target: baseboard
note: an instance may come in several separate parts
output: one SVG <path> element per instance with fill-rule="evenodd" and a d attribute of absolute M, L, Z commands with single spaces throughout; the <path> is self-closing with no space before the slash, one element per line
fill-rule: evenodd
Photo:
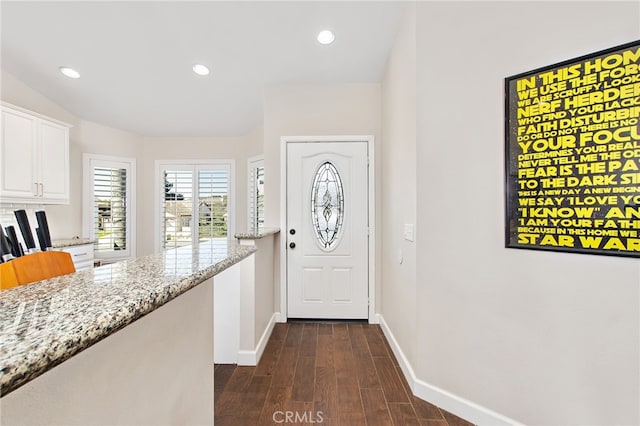
<path fill-rule="evenodd" d="M 368 318 L 369 325 L 370 324 L 379 324 L 380 318 L 381 317 L 380 314 L 374 314 L 373 316 Z"/>
<path fill-rule="evenodd" d="M 506 425 L 521 426 L 522 423 L 495 412 L 487 408 L 437 387 L 429 384 L 421 380 L 416 380 L 414 387 L 414 395 L 437 406 L 477 425 Z"/>
<path fill-rule="evenodd" d="M 381 314 L 377 314 L 378 321 L 397 359 L 403 373 L 415 396 L 439 407 L 477 425 L 521 425 L 521 423 L 493 411 L 487 408 L 477 404 L 417 378 L 411 365 L 403 352 L 385 320 Z"/>
<path fill-rule="evenodd" d="M 413 393 L 415 394 L 415 384 L 417 380 L 413 369 L 390 329 L 381 314 L 376 314 L 378 324 L 379 324 L 390 346 L 409 385 Z"/>
<path fill-rule="evenodd" d="M 251 351 L 242 350 L 238 351 L 237 364 L 243 366 L 256 366 L 261 358 L 274 327 L 278 317 L 278 313 L 274 313 L 271 318 L 260 339 L 256 347 L 256 349 Z"/>
<path fill-rule="evenodd" d="M 272 316 L 259 341 L 256 350 L 256 365 L 260 360 L 262 356 L 271 335 L 275 325 L 277 321 L 278 313 L 274 313 Z"/>

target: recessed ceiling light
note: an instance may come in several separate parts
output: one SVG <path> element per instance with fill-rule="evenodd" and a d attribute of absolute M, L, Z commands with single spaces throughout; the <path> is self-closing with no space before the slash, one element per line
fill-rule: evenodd
<path fill-rule="evenodd" d="M 210 74 L 210 72 L 209 68 L 204 65 L 200 64 L 194 64 L 192 68 L 193 70 L 196 74 L 204 76 Z"/>
<path fill-rule="evenodd" d="M 319 43 L 327 45 L 332 43 L 335 39 L 335 37 L 332 31 L 327 30 L 323 30 L 318 34 L 317 39 Z"/>
<path fill-rule="evenodd" d="M 61 73 L 70 78 L 76 79 L 80 78 L 80 76 L 79 72 L 71 68 L 67 67 L 60 67 L 59 69 Z"/>

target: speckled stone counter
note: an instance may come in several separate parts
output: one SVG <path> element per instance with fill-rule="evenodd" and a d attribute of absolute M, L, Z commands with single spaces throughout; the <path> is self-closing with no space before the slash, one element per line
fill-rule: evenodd
<path fill-rule="evenodd" d="M 250 246 L 229 246 L 226 241 L 215 241 L 168 250 L 164 252 L 132 260 L 120 262 L 40 282 L 0 291 L 0 395 L 4 396 L 78 353 L 156 309 L 192 288 L 252 254 L 256 249 Z"/>
<path fill-rule="evenodd" d="M 71 238 L 67 239 L 56 239 L 52 240 L 52 248 L 62 248 L 88 244 L 92 244 L 96 241 L 94 239 L 86 238 Z"/>
<path fill-rule="evenodd" d="M 280 228 L 266 228 L 261 230 L 252 232 L 242 233 L 237 233 L 233 236 L 239 240 L 251 240 L 260 239 L 270 235 L 276 234 L 280 232 Z"/>

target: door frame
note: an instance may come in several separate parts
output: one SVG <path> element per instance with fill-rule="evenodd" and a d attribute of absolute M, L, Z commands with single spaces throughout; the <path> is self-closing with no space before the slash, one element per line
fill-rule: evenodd
<path fill-rule="evenodd" d="M 369 299 L 368 318 L 369 323 L 378 323 L 375 311 L 376 301 L 376 287 L 375 283 L 376 259 L 375 251 L 376 247 L 375 184 L 375 168 L 374 143 L 375 139 L 373 135 L 355 135 L 339 136 L 281 136 L 280 155 L 280 268 L 280 311 L 278 317 L 278 322 L 286 322 L 288 317 L 287 306 L 287 278 L 288 274 L 287 253 L 287 240 L 288 236 L 287 225 L 287 173 L 288 169 L 287 158 L 287 143 L 342 142 L 366 142 L 368 155 L 367 181 L 368 185 L 368 254 L 368 295 Z"/>

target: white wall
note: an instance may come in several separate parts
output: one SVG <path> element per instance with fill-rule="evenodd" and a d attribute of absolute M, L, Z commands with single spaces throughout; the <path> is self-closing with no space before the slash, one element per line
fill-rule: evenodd
<path fill-rule="evenodd" d="M 9 73 L 2 71 L 1 100 L 65 122 L 73 126 L 70 130 L 70 205 L 38 206 L 37 209 L 43 209 L 47 212 L 47 216 L 53 239 L 70 238 L 74 236 L 82 236 L 82 153 L 90 153 L 135 158 L 139 156 L 141 139 L 139 136 L 81 119 L 58 106 L 57 104 L 31 88 Z M 6 209 L 23 208 L 29 206 L 21 205 L 19 206 L 10 206 Z M 142 192 L 139 184 L 137 192 Z M 3 223 L 3 227 L 9 224 Z"/>
<path fill-rule="evenodd" d="M 280 227 L 280 177 L 280 148 L 282 136 L 358 135 L 375 135 L 376 153 L 380 153 L 380 85 L 376 83 L 369 84 L 296 84 L 269 86 L 264 89 L 264 146 L 265 168 L 265 226 L 270 227 Z M 276 252 L 276 283 L 280 279 L 279 252 Z M 376 163 L 376 184 L 380 189 L 380 175 L 381 167 Z M 380 246 L 378 242 L 375 256 L 379 257 Z M 381 202 L 378 198 L 376 208 L 377 212 Z M 275 300 L 280 300 L 278 293 Z M 377 227 L 380 228 L 380 218 Z M 281 234 L 275 237 L 279 240 Z"/>
<path fill-rule="evenodd" d="M 281 136 L 337 135 L 372 134 L 376 137 L 379 148 L 380 130 L 380 85 L 375 84 L 297 84 L 269 86 L 264 89 L 264 132 L 265 174 L 271 170 L 280 171 L 280 140 Z M 267 226 L 276 227 L 280 226 L 280 175 L 271 174 L 265 182 L 265 221 Z"/>
<path fill-rule="evenodd" d="M 271 319 L 276 311 L 275 308 L 276 302 L 275 297 L 277 285 L 278 287 L 280 282 L 274 282 L 274 253 L 279 250 L 275 234 L 253 241 L 257 248 L 257 252 L 254 256 L 255 260 L 254 299 L 254 339 L 252 348 L 256 347 L 261 343 L 260 340 L 263 336 L 265 331 L 269 328 Z"/>
<path fill-rule="evenodd" d="M 51 117 L 68 123 L 75 126 L 78 122 L 78 118 L 38 92 L 28 86 L 13 75 L 3 70 L 2 69 L 1 76 L 0 95 L 2 100 L 10 103 Z"/>
<path fill-rule="evenodd" d="M 414 368 L 423 389 L 442 390 L 518 421 L 534 425 L 567 424 L 640 424 L 639 304 L 640 267 L 636 259 L 504 249 L 504 191 L 503 78 L 637 39 L 640 31 L 640 11 L 638 2 L 417 2 L 417 253 L 417 316 Z M 470 405 L 464 411 L 478 419 L 480 410 Z"/>
<path fill-rule="evenodd" d="M 382 151 L 379 157 L 382 168 L 382 186 L 381 190 L 382 202 L 382 266 L 382 277 L 381 312 L 386 323 L 392 330 L 408 361 L 412 364 L 416 362 L 414 354 L 416 327 L 416 244 L 403 238 L 404 224 L 416 224 L 416 47 L 415 4 L 410 4 L 402 21 L 389 58 L 382 83 Z"/>
<path fill-rule="evenodd" d="M 264 128 L 262 125 L 246 135 L 246 154 L 251 157 L 263 154 L 264 148 Z"/>

